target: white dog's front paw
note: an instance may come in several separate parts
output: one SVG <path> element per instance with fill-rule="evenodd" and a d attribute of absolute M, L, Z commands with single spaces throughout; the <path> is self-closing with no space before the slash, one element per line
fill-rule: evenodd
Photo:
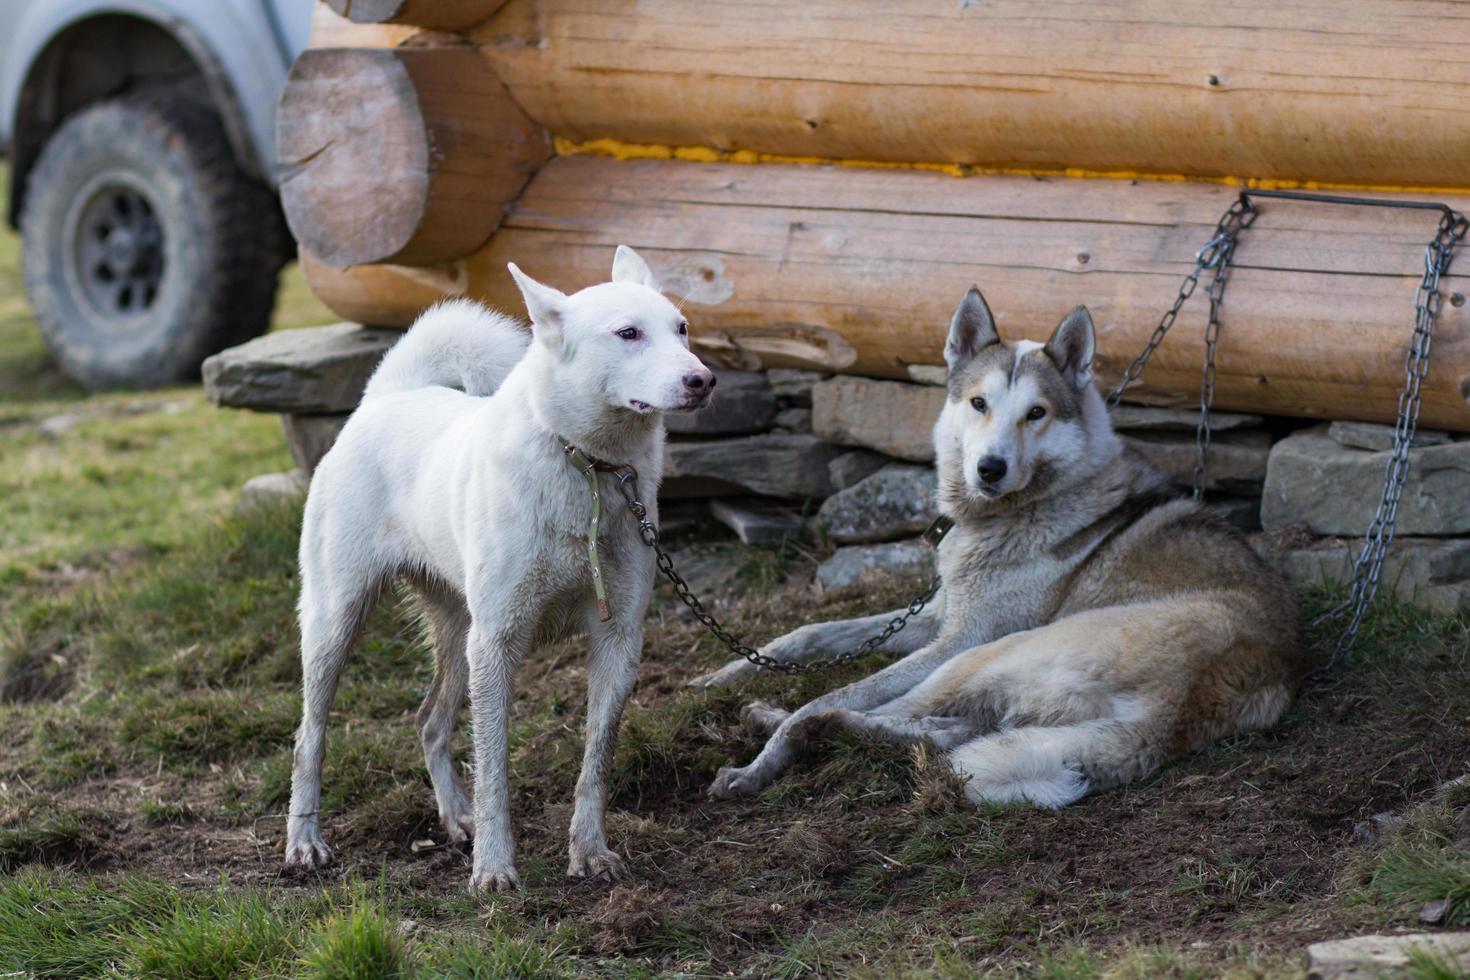
<path fill-rule="evenodd" d="M 313 827 L 288 834 L 285 862 L 288 867 L 311 868 L 326 866 L 332 859 L 332 853 L 322 839 L 317 829 Z"/>
<path fill-rule="evenodd" d="M 699 676 L 689 681 L 687 686 L 704 689 L 713 689 L 731 685 L 758 672 L 758 667 L 744 659 L 737 659 L 714 671 Z"/>
<path fill-rule="evenodd" d="M 472 840 L 474 833 L 474 818 L 468 802 L 462 799 L 458 803 L 440 811 L 440 818 L 449 842 L 453 844 L 461 844 Z"/>
<path fill-rule="evenodd" d="M 490 868 L 474 871 L 470 877 L 469 890 L 473 893 L 483 894 L 490 893 L 502 893 L 518 890 L 521 884 L 513 866 L 505 866 L 498 868 Z"/>
<path fill-rule="evenodd" d="M 720 769 L 707 791 L 708 796 L 715 799 L 733 799 L 756 794 L 766 787 L 770 782 L 754 765 L 745 767 L 725 767 Z"/>
<path fill-rule="evenodd" d="M 576 879 L 598 878 L 610 881 L 626 878 L 629 873 L 625 862 L 619 855 L 606 847 L 581 848 L 573 846 L 567 873 L 568 877 Z"/>

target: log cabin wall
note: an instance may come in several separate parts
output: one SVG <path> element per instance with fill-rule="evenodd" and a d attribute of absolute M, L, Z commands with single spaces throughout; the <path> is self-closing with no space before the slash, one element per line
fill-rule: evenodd
<path fill-rule="evenodd" d="M 319 7 L 313 47 L 299 59 L 281 106 L 283 197 L 314 290 L 337 312 L 358 322 L 401 326 L 442 295 L 469 295 L 518 310 L 506 260 L 567 289 L 604 280 L 612 246 L 624 241 L 645 253 L 689 313 L 701 355 L 731 367 L 801 366 L 895 378 L 937 362 L 949 313 L 967 285 L 980 283 L 1006 332 L 1037 336 L 1079 301 L 1090 305 L 1100 326 L 1100 369 L 1108 380 L 1139 350 L 1240 182 L 1359 188 L 1438 199 L 1470 210 L 1470 58 L 1470 24 L 1431 3 L 1366 0 L 1296 4 L 945 2 L 702 3 L 697 0 L 512 0 L 439 4 L 335 0 Z M 1259 412 L 1379 421 L 1393 418 L 1430 215 L 1264 202 L 1260 221 L 1241 241 L 1224 314 L 1216 405 Z M 1470 321 L 1463 258 L 1448 278 L 1425 396 L 1424 425 L 1470 431 Z M 1137 395 L 1166 404 L 1197 399 L 1205 300 L 1198 298 L 1152 362 Z"/>

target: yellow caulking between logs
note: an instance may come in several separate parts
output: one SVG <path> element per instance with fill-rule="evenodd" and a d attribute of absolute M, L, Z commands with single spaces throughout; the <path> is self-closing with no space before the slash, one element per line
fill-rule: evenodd
<path fill-rule="evenodd" d="M 702 163 L 766 164 L 770 163 L 838 166 L 877 169 L 932 171 L 959 178 L 984 175 L 998 175 L 1171 182 L 1197 182 L 1260 190 L 1341 190 L 1400 193 L 1460 195 L 1470 192 L 1470 188 L 1391 185 L 1287 179 L 1195 176 L 1122 170 L 1108 171 L 1074 168 L 985 167 L 961 164 L 874 161 L 774 154 L 750 150 L 725 151 L 703 146 L 675 146 L 630 143 L 606 138 L 578 142 L 557 136 L 553 141 L 556 154 L 566 156 L 583 155 L 607 157 L 623 160 L 651 159 L 662 160 L 674 159 Z"/>

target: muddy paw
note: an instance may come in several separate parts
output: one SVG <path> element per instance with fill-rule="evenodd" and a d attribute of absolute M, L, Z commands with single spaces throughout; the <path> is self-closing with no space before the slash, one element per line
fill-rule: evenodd
<path fill-rule="evenodd" d="M 609 881 L 624 879 L 629 873 L 626 864 L 618 854 L 606 848 L 572 852 L 567 873 L 569 877 L 576 879 L 601 879 Z"/>
<path fill-rule="evenodd" d="M 472 874 L 469 884 L 470 893 L 484 894 L 504 893 L 520 889 L 519 877 L 512 867 L 499 870 L 491 870 L 477 871 Z"/>
<path fill-rule="evenodd" d="M 287 868 L 313 868 L 325 866 L 332 860 L 332 854 L 318 834 L 313 833 L 294 841 L 288 841 L 285 860 Z"/>
<path fill-rule="evenodd" d="M 708 796 L 715 799 L 732 799 L 753 795 L 763 789 L 766 783 L 752 767 L 724 767 L 719 770 L 707 792 Z"/>

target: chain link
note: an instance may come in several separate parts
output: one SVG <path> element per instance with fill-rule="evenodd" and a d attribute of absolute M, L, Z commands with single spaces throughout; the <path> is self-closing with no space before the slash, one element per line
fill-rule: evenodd
<path fill-rule="evenodd" d="M 1320 679 L 1344 660 L 1355 643 L 1363 618 L 1379 587 L 1385 556 L 1394 536 L 1397 512 L 1408 474 L 1408 453 L 1414 437 L 1421 409 L 1421 385 L 1429 370 L 1433 327 L 1441 308 L 1440 277 L 1448 271 L 1456 245 L 1465 237 L 1470 221 L 1462 214 L 1443 207 L 1436 236 L 1425 248 L 1423 276 L 1416 292 L 1414 327 L 1405 356 L 1405 383 L 1398 402 L 1394 439 L 1381 498 L 1356 560 L 1349 594 L 1344 602 L 1316 619 L 1314 626 L 1351 614 L 1347 625 L 1339 635 L 1326 662 L 1311 675 L 1312 680 Z"/>
<path fill-rule="evenodd" d="M 1416 431 L 1422 403 L 1421 388 L 1429 369 L 1433 327 L 1441 308 L 1440 278 L 1448 271 L 1455 249 L 1470 229 L 1470 219 L 1444 205 L 1338 197 L 1290 191 L 1243 191 L 1222 216 L 1207 244 L 1196 253 L 1194 268 L 1183 278 L 1175 299 L 1161 318 L 1144 348 L 1125 370 L 1119 384 L 1106 396 L 1109 410 L 1116 407 L 1128 387 L 1136 381 L 1176 321 L 1181 308 L 1195 292 L 1202 274 L 1210 269 L 1209 306 L 1201 384 L 1200 419 L 1196 433 L 1197 455 L 1193 478 L 1193 496 L 1199 499 L 1206 483 L 1220 318 L 1228 275 L 1240 233 L 1253 225 L 1259 213 L 1250 196 L 1352 205 L 1440 210 L 1441 218 L 1435 238 L 1426 246 L 1423 275 L 1416 294 L 1414 327 L 1405 357 L 1405 384 L 1399 399 L 1393 446 L 1380 501 L 1354 565 L 1352 584 L 1346 601 L 1314 620 L 1314 626 L 1352 614 L 1325 663 L 1308 679 L 1317 680 L 1340 664 L 1354 645 L 1365 614 L 1379 587 L 1386 553 L 1394 535 L 1397 511 L 1408 474 L 1408 452 Z M 706 609 L 677 572 L 637 494 L 636 473 L 630 466 L 615 469 L 619 489 L 638 522 L 641 541 L 655 552 L 657 567 L 698 621 L 728 649 L 757 666 L 789 674 L 821 672 L 875 652 L 933 600 L 942 586 L 939 576 L 880 632 L 849 652 L 806 663 L 785 663 L 758 652 L 725 629 Z M 925 536 L 934 545 L 947 529 L 940 519 Z"/>
<path fill-rule="evenodd" d="M 881 631 L 852 650 L 827 658 L 804 663 L 784 662 L 761 653 L 729 632 L 705 608 L 676 570 L 671 557 L 661 547 L 657 528 L 648 518 L 646 507 L 638 497 L 636 471 L 629 465 L 615 470 L 618 488 L 639 525 L 639 533 L 643 543 L 654 551 L 658 570 L 672 585 L 676 595 L 710 633 L 732 652 L 759 667 L 787 674 L 801 674 L 825 671 L 876 652 L 893 636 L 899 632 L 932 601 L 941 588 L 941 579 L 937 574 L 924 591 L 911 601 L 903 614 L 890 620 Z"/>
<path fill-rule="evenodd" d="M 1193 498 L 1200 499 L 1207 481 L 1207 456 L 1211 440 L 1210 415 L 1214 397 L 1215 363 L 1220 327 L 1220 313 L 1230 266 L 1240 233 L 1252 225 L 1260 213 L 1243 193 L 1222 214 L 1209 241 L 1196 254 L 1194 268 L 1183 279 L 1173 302 L 1163 315 L 1142 351 L 1127 367 L 1119 383 L 1107 396 L 1108 410 L 1116 407 L 1126 390 L 1139 376 L 1174 324 L 1182 307 L 1195 292 L 1201 275 L 1207 268 L 1212 274 L 1208 288 L 1209 316 L 1205 333 L 1205 348 L 1200 401 L 1200 417 L 1196 432 L 1197 455 L 1192 478 Z"/>

